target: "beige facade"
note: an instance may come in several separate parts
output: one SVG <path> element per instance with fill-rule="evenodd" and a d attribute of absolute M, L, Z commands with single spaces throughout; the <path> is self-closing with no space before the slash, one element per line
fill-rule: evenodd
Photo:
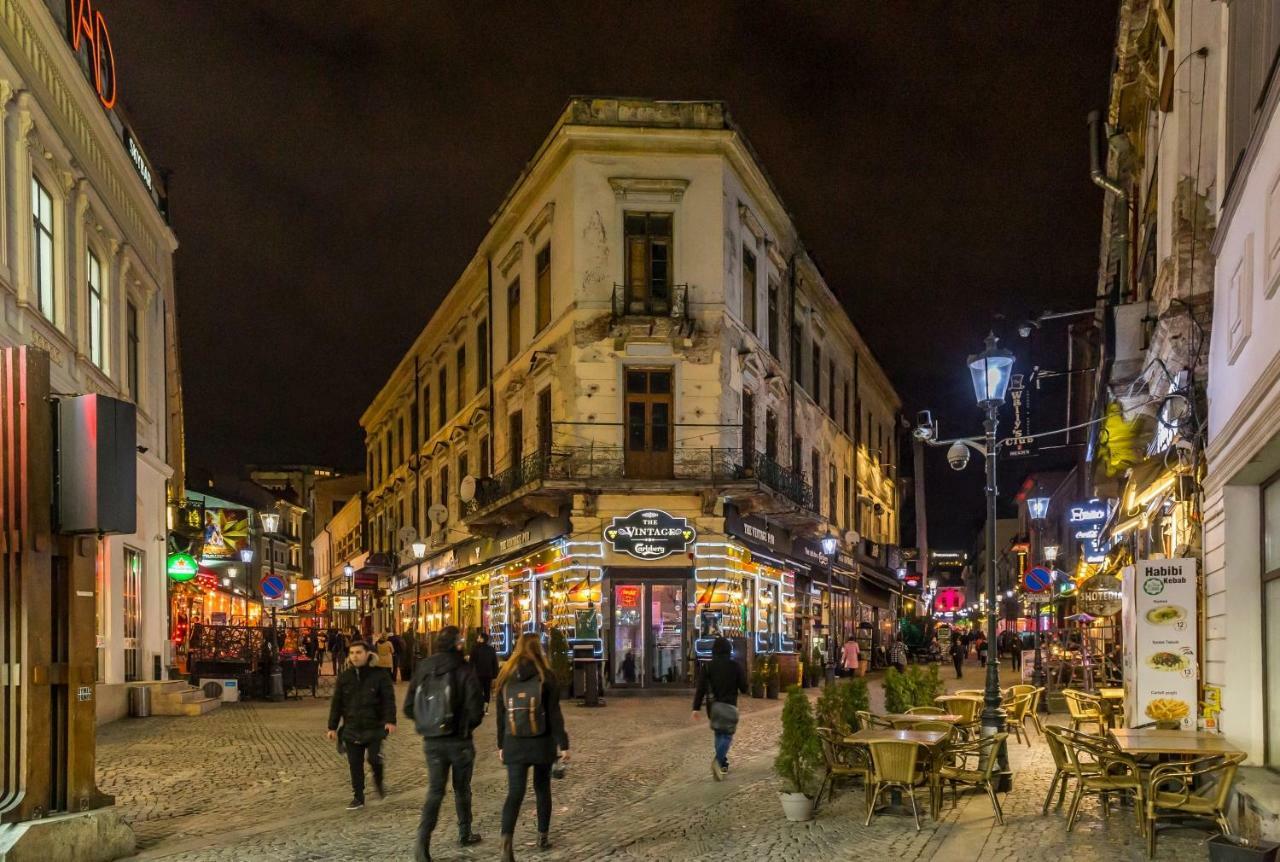
<path fill-rule="evenodd" d="M 644 505 L 690 519 L 702 537 L 724 535 L 726 508 L 765 519 L 799 536 L 865 537 L 880 561 L 897 539 L 898 396 L 797 237 L 793 223 L 746 141 L 720 103 L 573 99 L 498 212 L 471 262 L 361 420 L 368 445 L 370 549 L 395 551 L 398 529 L 408 524 L 430 539 L 432 556 L 481 537 L 500 537 L 537 518 L 565 518 L 568 540 L 600 540 L 603 525 Z M 464 476 L 478 480 L 469 501 L 459 498 Z"/>

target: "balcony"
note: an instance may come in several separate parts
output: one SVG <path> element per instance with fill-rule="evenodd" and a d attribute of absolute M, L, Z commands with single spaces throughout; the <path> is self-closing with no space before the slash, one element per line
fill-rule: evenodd
<path fill-rule="evenodd" d="M 643 299 L 629 299 L 627 285 L 615 283 L 613 287 L 611 311 L 614 320 L 633 316 L 667 317 L 677 320 L 691 320 L 689 305 L 689 284 L 674 284 L 666 287 L 667 296 L 660 295 L 659 290 L 651 290 L 649 296 Z"/>
<path fill-rule="evenodd" d="M 741 448 L 675 446 L 669 473 L 661 476 L 629 469 L 622 445 L 593 445 L 559 446 L 524 457 L 516 466 L 478 481 L 474 499 L 464 506 L 464 519 L 471 527 L 509 523 L 538 514 L 553 514 L 578 492 L 649 493 L 700 493 L 713 490 L 714 495 L 751 508 L 787 509 L 798 522 L 818 522 L 822 518 L 812 511 L 813 490 L 803 473 L 786 468 L 759 452 L 744 460 Z"/>

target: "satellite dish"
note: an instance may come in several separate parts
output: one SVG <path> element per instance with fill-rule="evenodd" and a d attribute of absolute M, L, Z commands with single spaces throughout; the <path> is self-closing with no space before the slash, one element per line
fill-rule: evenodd
<path fill-rule="evenodd" d="M 411 526 L 403 526 L 397 531 L 398 545 L 404 547 L 414 542 L 418 537 L 416 529 Z"/>
<path fill-rule="evenodd" d="M 447 519 L 448 515 L 448 511 L 446 507 L 438 503 L 432 505 L 428 510 L 428 516 L 431 521 L 436 524 L 443 524 Z"/>
<path fill-rule="evenodd" d="M 475 497 L 477 481 L 473 475 L 467 475 L 462 478 L 459 488 L 459 498 L 465 503 L 469 503 L 473 501 Z"/>
<path fill-rule="evenodd" d="M 857 531 L 850 530 L 845 533 L 845 540 L 848 545 L 856 545 L 861 539 L 861 537 Z"/>

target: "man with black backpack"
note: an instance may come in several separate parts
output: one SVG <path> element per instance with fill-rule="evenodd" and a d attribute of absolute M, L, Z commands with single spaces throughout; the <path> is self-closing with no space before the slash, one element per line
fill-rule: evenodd
<path fill-rule="evenodd" d="M 414 720 L 418 733 L 423 736 L 428 773 L 428 791 L 422 812 L 415 849 L 415 862 L 430 862 L 430 837 L 435 827 L 451 768 L 459 830 L 459 843 L 464 846 L 478 843 L 482 838 L 471 829 L 471 780 L 476 756 L 471 732 L 482 722 L 484 714 L 483 693 L 473 670 L 463 659 L 458 627 L 449 625 L 439 632 L 435 642 L 436 654 L 416 664 L 404 706 L 405 715 Z"/>

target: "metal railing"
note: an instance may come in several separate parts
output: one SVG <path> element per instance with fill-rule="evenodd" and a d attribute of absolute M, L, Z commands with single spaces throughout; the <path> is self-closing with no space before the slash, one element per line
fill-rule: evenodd
<path fill-rule="evenodd" d="M 613 287 L 611 308 L 613 317 L 618 318 L 629 316 L 649 316 L 670 317 L 674 319 L 687 319 L 691 317 L 689 306 L 689 284 L 670 285 L 670 297 L 656 297 L 652 296 L 642 299 L 628 299 L 628 285 L 615 283 Z"/>
<path fill-rule="evenodd" d="M 812 487 L 802 472 L 784 467 L 762 453 L 754 452 L 745 460 L 742 448 L 676 446 L 673 451 L 670 475 L 655 475 L 648 470 L 643 475 L 629 475 L 624 447 L 610 444 L 587 444 L 571 446 L 559 446 L 547 451 L 539 451 L 526 456 L 514 467 L 478 481 L 475 496 L 464 508 L 464 514 L 470 515 L 487 508 L 537 481 L 662 480 L 707 482 L 714 484 L 756 480 L 768 486 L 803 508 L 812 509 L 813 499 Z"/>

